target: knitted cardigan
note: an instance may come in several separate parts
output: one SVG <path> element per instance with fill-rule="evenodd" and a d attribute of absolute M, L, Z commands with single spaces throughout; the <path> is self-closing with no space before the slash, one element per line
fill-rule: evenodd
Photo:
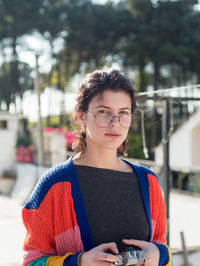
<path fill-rule="evenodd" d="M 80 189 L 73 162 L 71 157 L 64 163 L 51 168 L 39 181 L 29 198 L 22 209 L 22 219 L 27 231 L 23 248 L 24 252 L 23 257 L 23 266 L 40 266 L 51 266 L 55 265 L 60 266 L 77 266 L 80 252 L 91 250 L 94 246 L 93 241 Z M 159 183 L 155 174 L 149 169 L 143 166 L 137 165 L 126 161 L 134 168 L 137 174 L 146 212 L 150 230 L 149 241 L 153 242 L 159 248 L 160 254 L 160 259 L 159 266 L 164 265 L 172 265 L 172 260 L 170 251 L 166 243 L 165 235 L 166 229 L 165 218 L 165 207 Z"/>

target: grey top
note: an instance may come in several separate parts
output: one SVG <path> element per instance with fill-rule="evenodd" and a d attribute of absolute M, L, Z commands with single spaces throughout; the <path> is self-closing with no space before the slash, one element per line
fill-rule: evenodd
<path fill-rule="evenodd" d="M 103 243 L 115 242 L 120 252 L 123 250 L 125 246 L 121 240 L 123 239 L 135 239 L 148 241 L 149 235 L 149 226 L 146 215 L 137 176 L 135 172 L 124 172 L 87 166 L 75 165 L 76 170 L 83 199 L 92 235 L 95 246 L 99 245 Z"/>

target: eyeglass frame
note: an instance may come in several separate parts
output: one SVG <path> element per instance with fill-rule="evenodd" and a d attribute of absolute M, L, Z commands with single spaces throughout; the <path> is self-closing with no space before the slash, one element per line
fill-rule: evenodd
<path fill-rule="evenodd" d="M 133 122 L 133 113 L 129 113 L 120 115 L 115 116 L 117 115 L 108 114 L 106 115 L 112 117 L 110 120 L 110 121 L 108 125 L 104 127 L 98 125 L 96 121 L 96 117 L 101 116 L 103 115 L 101 114 L 95 114 L 89 111 L 86 112 L 89 113 L 93 115 L 94 116 L 96 125 L 101 128 L 106 128 L 110 126 L 113 122 L 115 118 L 117 118 L 119 123 L 121 127 L 126 128 L 130 128 L 132 126 Z M 128 127 L 123 127 L 120 122 L 121 117 L 125 115 L 128 115 L 126 114 L 131 115 L 131 117 L 130 126 Z"/>

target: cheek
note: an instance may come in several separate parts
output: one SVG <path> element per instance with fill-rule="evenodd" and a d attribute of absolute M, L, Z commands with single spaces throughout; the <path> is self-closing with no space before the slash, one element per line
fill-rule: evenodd
<path fill-rule="evenodd" d="M 124 129 L 123 134 L 123 141 L 127 138 L 129 130 L 130 129 Z"/>
<path fill-rule="evenodd" d="M 100 129 L 97 125 L 96 127 L 96 123 L 92 121 L 87 121 L 86 125 L 86 129 L 87 135 L 93 138 L 96 136 L 96 137 L 100 134 L 101 128 Z"/>

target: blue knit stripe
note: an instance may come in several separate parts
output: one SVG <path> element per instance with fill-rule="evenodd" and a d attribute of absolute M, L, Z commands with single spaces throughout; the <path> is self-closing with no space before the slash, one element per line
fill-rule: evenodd
<path fill-rule="evenodd" d="M 80 252 L 78 253 L 77 253 L 73 255 L 71 255 L 66 258 L 65 259 L 63 263 L 63 266 L 70 266 L 68 265 L 73 266 L 77 266 L 78 264 L 77 265 L 78 256 Z"/>
<path fill-rule="evenodd" d="M 70 157 L 67 162 L 67 170 L 70 177 L 70 180 L 72 188 L 72 195 L 74 204 L 74 208 L 76 213 L 77 221 L 80 229 L 82 242 L 84 247 L 84 251 L 88 251 L 94 247 L 94 245 L 87 216 L 80 188 L 79 184 L 74 165 L 72 159 L 74 157 Z"/>
<path fill-rule="evenodd" d="M 132 165 L 137 174 L 144 203 L 147 216 L 150 228 L 149 242 L 151 240 L 152 232 L 151 216 L 150 207 L 150 206 L 149 185 L 147 176 L 148 174 L 152 174 L 158 179 L 154 172 L 153 172 L 148 168 L 144 166 L 135 164 L 123 159 L 125 161 L 131 165 Z M 158 248 L 160 252 L 160 257 L 159 266 L 163 265 L 167 266 L 170 264 L 168 264 L 170 259 L 169 256 L 169 251 L 167 246 L 163 244 L 160 244 L 153 242 Z"/>
<path fill-rule="evenodd" d="M 149 173 L 154 173 L 144 166 L 135 164 L 126 160 L 123 159 L 123 160 L 131 165 L 134 169 L 137 175 L 143 200 L 149 225 L 149 241 L 151 240 L 152 232 L 151 214 L 150 209 L 150 202 L 149 189 L 149 185 L 147 175 Z"/>
<path fill-rule="evenodd" d="M 60 164 L 52 168 L 40 178 L 39 182 L 36 186 L 26 202 L 24 206 L 24 208 L 29 209 L 38 209 L 41 203 L 48 192 L 53 185 L 59 182 L 65 182 L 69 181 L 69 177 L 66 172 L 66 162 L 61 164 Z"/>
<path fill-rule="evenodd" d="M 158 248 L 160 252 L 160 259 L 159 266 L 166 265 L 168 265 L 169 261 L 169 251 L 167 246 L 166 245 L 154 242 L 153 242 Z"/>

